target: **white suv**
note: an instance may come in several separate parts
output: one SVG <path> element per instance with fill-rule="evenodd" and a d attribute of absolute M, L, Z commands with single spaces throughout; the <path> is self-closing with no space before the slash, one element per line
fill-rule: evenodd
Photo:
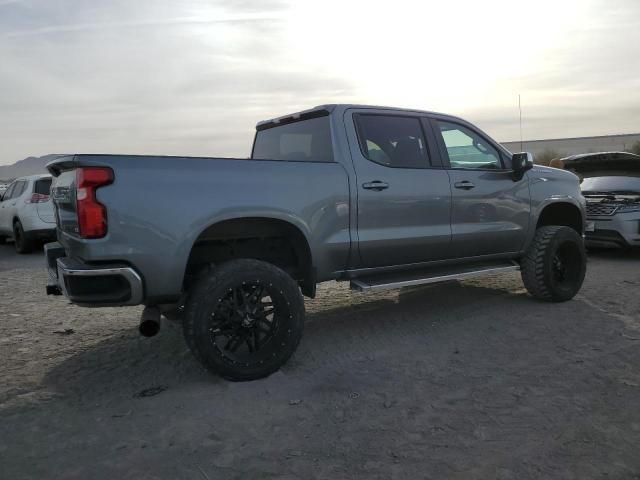
<path fill-rule="evenodd" d="M 17 253 L 28 253 L 34 249 L 38 240 L 54 239 L 56 235 L 55 230 L 56 226 L 54 212 L 50 194 L 52 178 L 50 175 L 35 175 L 19 178 L 10 184 L 0 199 L 0 242 L 4 242 L 7 237 L 13 237 Z"/>

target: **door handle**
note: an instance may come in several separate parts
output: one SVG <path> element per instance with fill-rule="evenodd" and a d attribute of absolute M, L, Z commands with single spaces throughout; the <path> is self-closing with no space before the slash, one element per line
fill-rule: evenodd
<path fill-rule="evenodd" d="M 468 181 L 464 181 L 460 182 L 457 182 L 454 184 L 455 188 L 461 189 L 468 190 L 475 188 L 475 185 L 472 183 Z"/>
<path fill-rule="evenodd" d="M 377 181 L 367 182 L 362 184 L 362 187 L 365 189 L 379 191 L 389 188 L 389 184 L 385 182 L 379 181 L 375 180 Z"/>

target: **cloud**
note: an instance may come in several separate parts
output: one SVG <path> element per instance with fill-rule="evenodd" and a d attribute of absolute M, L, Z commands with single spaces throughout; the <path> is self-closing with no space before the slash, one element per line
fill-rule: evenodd
<path fill-rule="evenodd" d="M 151 0 L 106 0 L 94 3 L 81 0 L 27 0 L 0 3 L 0 132 L 0 163 L 9 163 L 29 155 L 75 151 L 128 153 L 247 156 L 257 121 L 324 103 L 345 102 L 400 105 L 450 112 L 473 120 L 499 140 L 518 139 L 517 95 L 522 93 L 524 137 L 537 138 L 640 131 L 640 67 L 634 61 L 640 54 L 640 1 L 620 0 L 613 6 L 603 0 L 585 0 L 561 11 L 569 17 L 554 20 L 551 12 L 548 25 L 517 24 L 529 46 L 518 58 L 507 55 L 520 50 L 502 46 L 519 38 L 499 35 L 488 38 L 488 32 L 514 23 L 513 17 L 500 19 L 500 12 L 514 14 L 513 5 L 503 12 L 498 1 L 489 0 L 477 13 L 493 8 L 485 17 L 464 24 L 470 29 L 462 42 L 445 41 L 452 9 L 419 4 L 422 10 L 413 11 L 414 4 L 402 0 L 373 8 L 369 3 L 364 18 L 358 4 L 337 11 L 322 3 L 310 9 L 302 2 L 242 0 L 159 2 Z M 472 3 L 462 0 L 456 8 L 462 11 Z M 528 12 L 543 8 L 531 0 Z M 410 24 L 426 28 L 407 28 L 407 15 L 411 16 Z M 421 15 L 429 13 L 428 21 L 422 22 Z M 430 36 L 437 24 L 437 39 Z"/>
<path fill-rule="evenodd" d="M 352 87 L 348 81 L 331 72 L 324 73 L 300 68 L 282 47 L 284 40 L 277 3 L 272 3 L 270 14 L 263 13 L 264 3 L 239 2 L 217 3 L 213 6 L 193 1 L 173 10 L 155 13 L 159 18 L 146 19 L 145 14 L 154 10 L 151 1 L 133 11 L 113 1 L 109 10 L 74 12 L 73 23 L 49 24 L 48 18 L 59 18 L 59 11 L 14 13 L 14 22 L 0 33 L 4 38 L 0 51 L 0 89 L 11 94 L 0 96 L 0 127 L 11 140 L 0 144 L 0 162 L 9 163 L 27 155 L 58 151 L 245 156 L 249 153 L 256 121 L 336 99 L 347 98 Z M 91 17 L 100 21 L 86 21 Z"/>
<path fill-rule="evenodd" d="M 189 17 L 166 19 L 156 19 L 133 21 L 128 21 L 78 24 L 48 26 L 6 33 L 5 38 L 21 37 L 62 33 L 94 32 L 100 30 L 131 29 L 135 29 L 149 27 L 168 27 L 178 25 L 211 25 L 227 23 L 238 23 L 261 22 L 278 20 L 278 17 L 261 14 L 244 14 L 240 15 L 232 15 L 213 18 Z"/>

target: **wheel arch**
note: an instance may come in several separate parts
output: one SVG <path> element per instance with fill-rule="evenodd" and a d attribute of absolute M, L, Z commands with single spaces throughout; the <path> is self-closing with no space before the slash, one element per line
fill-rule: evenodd
<path fill-rule="evenodd" d="M 562 200 L 549 200 L 542 205 L 536 220 L 536 230 L 542 226 L 558 225 L 570 227 L 582 235 L 584 231 L 584 223 L 585 217 L 582 209 L 575 203 L 566 198 Z"/>
<path fill-rule="evenodd" d="M 235 258 L 252 258 L 272 263 L 284 270 L 297 280 L 304 294 L 311 297 L 315 296 L 315 271 L 312 250 L 306 225 L 302 225 L 294 219 L 272 215 L 248 215 L 223 218 L 219 218 L 200 229 L 199 233 L 191 243 L 185 268 L 183 284 L 187 286 L 190 278 L 194 275 L 201 265 L 212 263 L 218 263 Z"/>

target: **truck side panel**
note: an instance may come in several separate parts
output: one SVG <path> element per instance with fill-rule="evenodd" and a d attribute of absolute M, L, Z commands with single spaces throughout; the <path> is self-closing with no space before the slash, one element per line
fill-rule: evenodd
<path fill-rule="evenodd" d="M 103 239 L 85 240 L 59 230 L 60 242 L 77 256 L 87 262 L 123 260 L 131 264 L 144 276 L 146 297 L 170 297 L 181 291 L 185 269 L 191 249 L 199 234 L 208 227 L 221 221 L 235 218 L 262 217 L 284 220 L 296 226 L 306 237 L 313 256 L 312 261 L 319 281 L 333 278 L 335 273 L 346 268 L 350 249 L 349 214 L 349 188 L 347 176 L 342 165 L 335 163 L 323 163 L 228 159 L 164 157 L 80 155 L 75 157 L 76 166 L 109 166 L 116 175 L 113 184 L 99 189 L 96 198 L 107 207 L 108 233 Z"/>

